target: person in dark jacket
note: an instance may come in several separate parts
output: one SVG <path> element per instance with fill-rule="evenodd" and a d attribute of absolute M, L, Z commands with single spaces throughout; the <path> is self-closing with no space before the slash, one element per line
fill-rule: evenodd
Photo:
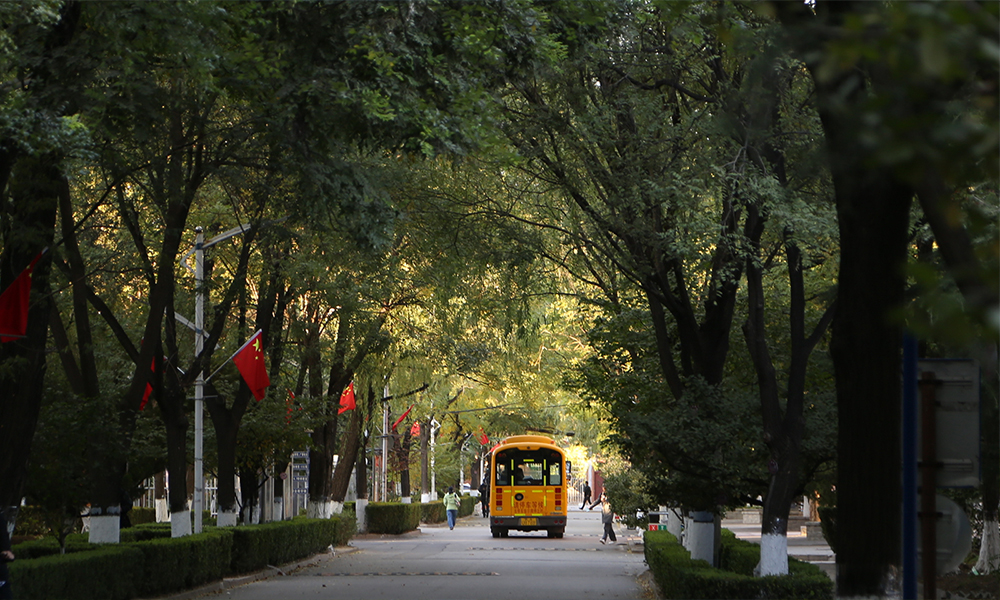
<path fill-rule="evenodd" d="M 485 477 L 478 489 L 480 496 L 479 496 L 481 504 L 483 517 L 489 518 L 489 497 L 490 487 Z"/>
<path fill-rule="evenodd" d="M 585 482 L 583 490 L 584 497 L 583 498 L 583 502 L 580 508 L 582 511 L 591 500 L 591 496 L 592 492 L 591 488 L 588 482 Z"/>
<path fill-rule="evenodd" d="M 8 563 L 13 561 L 15 557 L 11 549 L 11 544 L 6 513 L 0 509 L 0 600 L 11 600 L 13 597 L 9 574 Z"/>

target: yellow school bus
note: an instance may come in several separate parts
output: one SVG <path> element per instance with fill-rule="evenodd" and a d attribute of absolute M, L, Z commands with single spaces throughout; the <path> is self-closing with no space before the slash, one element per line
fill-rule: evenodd
<path fill-rule="evenodd" d="M 567 486 L 570 475 L 570 466 L 563 451 L 548 437 L 533 435 L 521 435 L 506 438 L 493 448 L 489 456 L 489 474 L 491 483 L 490 506 L 490 527 L 493 538 L 507 537 L 510 530 L 527 531 L 545 530 L 550 538 L 562 538 L 565 532 L 567 513 Z"/>

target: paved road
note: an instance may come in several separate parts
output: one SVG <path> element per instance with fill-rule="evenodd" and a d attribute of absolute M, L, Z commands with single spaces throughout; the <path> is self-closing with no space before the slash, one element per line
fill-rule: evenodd
<path fill-rule="evenodd" d="M 351 541 L 351 550 L 340 549 L 335 555 L 323 555 L 292 572 L 204 596 L 208 598 L 224 597 L 236 600 L 275 599 L 432 599 L 436 600 L 463 599 L 514 600 L 535 599 L 558 600 L 635 599 L 648 598 L 637 577 L 646 571 L 641 544 L 635 544 L 637 532 L 621 531 L 617 544 L 602 545 L 599 541 L 602 528 L 599 511 L 582 511 L 571 509 L 565 538 L 549 540 L 543 532 L 520 533 L 512 531 L 509 538 L 492 539 L 486 520 L 478 515 L 461 519 L 453 531 L 445 525 L 421 525 L 420 531 L 398 536 L 360 536 Z"/>

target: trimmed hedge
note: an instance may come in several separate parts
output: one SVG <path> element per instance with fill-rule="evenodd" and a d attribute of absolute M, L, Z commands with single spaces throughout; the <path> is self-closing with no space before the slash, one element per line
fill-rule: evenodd
<path fill-rule="evenodd" d="M 468 495 L 460 497 L 459 517 L 469 516 L 473 514 L 475 506 L 478 502 L 478 498 Z"/>
<path fill-rule="evenodd" d="M 145 596 L 159 595 L 182 590 L 218 580 L 229 574 L 234 537 L 232 529 L 224 528 L 178 538 L 165 538 L 127 544 L 138 549 L 143 553 L 139 594 Z"/>
<path fill-rule="evenodd" d="M 427 503 L 421 504 L 421 522 L 426 523 L 440 523 L 446 521 L 447 517 L 443 502 L 441 501 L 433 501 Z"/>
<path fill-rule="evenodd" d="M 731 533 L 723 535 L 719 569 L 714 568 L 704 561 L 691 559 L 688 551 L 681 546 L 673 535 L 666 531 L 646 531 L 644 537 L 644 551 L 646 560 L 664 598 L 715 599 L 742 598 L 771 599 L 786 598 L 827 600 L 833 598 L 833 582 L 816 566 L 789 558 L 789 576 L 753 577 L 752 573 L 759 561 L 759 546 L 736 538 Z"/>
<path fill-rule="evenodd" d="M 369 503 L 366 510 L 367 526 L 370 533 L 399 534 L 418 529 L 421 520 L 424 504 L 406 504 L 394 502 L 376 502 Z"/>
<path fill-rule="evenodd" d="M 135 567 L 144 563 L 142 551 L 134 545 L 115 545 L 63 555 L 57 555 L 28 560 L 19 559 L 9 565 L 12 589 L 16 597 L 23 600 L 59 598 L 69 600 L 126 600 L 137 596 L 142 569 Z"/>
<path fill-rule="evenodd" d="M 68 536 L 67 555 L 59 555 L 58 545 L 53 538 L 18 544 L 13 548 L 18 560 L 10 565 L 12 586 L 17 598 L 24 600 L 58 598 L 69 600 L 96 599 L 125 600 L 139 596 L 149 597 L 161 595 L 219 580 L 228 575 L 294 561 L 322 551 L 331 545 L 345 545 L 356 531 L 354 518 L 314 519 L 299 518 L 288 521 L 233 528 L 212 528 L 200 534 L 171 539 L 169 525 L 147 525 L 122 531 L 123 540 L 128 532 L 139 541 L 99 546 L 85 543 L 86 533 Z"/>
<path fill-rule="evenodd" d="M 156 509 L 154 508 L 135 507 L 129 510 L 128 515 L 130 523 L 134 526 L 145 524 L 156 523 Z"/>
<path fill-rule="evenodd" d="M 290 521 L 269 523 L 251 527 L 228 528 L 233 534 L 231 571 L 235 573 L 243 573 L 293 561 L 322 551 L 330 546 L 343 546 L 353 536 L 356 530 L 355 519 L 339 517 L 331 519 L 313 519 L 297 518 Z"/>
<path fill-rule="evenodd" d="M 420 522 L 425 523 L 438 523 L 445 522 L 447 518 L 446 510 L 442 501 L 439 500 L 421 504 L 421 515 Z M 468 495 L 460 497 L 460 502 L 457 516 L 462 517 L 472 515 L 475 507 L 478 503 L 478 498 Z"/>

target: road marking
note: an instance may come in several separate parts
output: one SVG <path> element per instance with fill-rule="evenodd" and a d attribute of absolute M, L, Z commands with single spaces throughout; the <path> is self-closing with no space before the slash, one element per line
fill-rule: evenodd
<path fill-rule="evenodd" d="M 499 576 L 498 572 L 372 572 L 350 573 L 336 573 L 329 572 L 325 573 L 319 573 L 314 576 L 328 577 L 331 576 Z"/>
<path fill-rule="evenodd" d="M 502 550 L 525 551 L 544 551 L 548 552 L 552 551 L 573 552 L 595 552 L 601 550 L 598 548 L 565 548 L 553 547 L 549 548 L 535 547 L 471 547 L 467 550 L 474 551 L 495 551 Z"/>

